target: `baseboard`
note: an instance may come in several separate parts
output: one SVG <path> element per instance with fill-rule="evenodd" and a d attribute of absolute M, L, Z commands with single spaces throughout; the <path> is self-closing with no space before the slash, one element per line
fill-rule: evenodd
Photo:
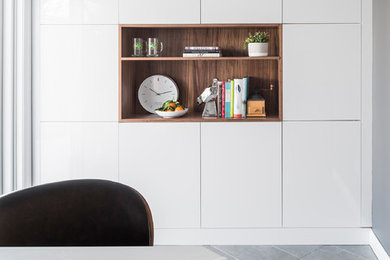
<path fill-rule="evenodd" d="M 389 256 L 378 239 L 375 234 L 371 229 L 369 233 L 370 239 L 370 245 L 376 255 L 378 259 L 379 260 L 389 260 L 390 258 Z"/>
<path fill-rule="evenodd" d="M 262 229 L 155 229 L 155 244 L 158 245 L 327 245 L 370 244 L 370 232 L 372 232 L 370 228 L 280 228 L 278 229 L 268 228 Z"/>

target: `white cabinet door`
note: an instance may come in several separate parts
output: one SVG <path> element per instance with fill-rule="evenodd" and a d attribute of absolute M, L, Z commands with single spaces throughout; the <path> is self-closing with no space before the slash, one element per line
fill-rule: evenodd
<path fill-rule="evenodd" d="M 118 1 L 108 0 L 40 0 L 39 7 L 40 5 L 40 13 L 39 13 L 41 24 L 118 24 Z"/>
<path fill-rule="evenodd" d="M 201 23 L 276 23 L 281 23 L 282 17 L 282 0 L 243 0 L 239 1 L 229 0 L 201 0 Z"/>
<path fill-rule="evenodd" d="M 119 23 L 122 24 L 200 24 L 200 0 L 150 0 L 146 1 L 126 0 L 119 0 Z"/>
<path fill-rule="evenodd" d="M 201 123 L 201 158 L 202 164 L 201 169 L 202 211 L 202 227 L 209 228 L 245 228 L 268 227 L 281 227 L 281 123 L 245 123 Z"/>
<path fill-rule="evenodd" d="M 118 25 L 43 25 L 40 29 L 40 39 L 41 43 L 40 48 L 40 117 L 41 121 L 118 121 Z"/>
<path fill-rule="evenodd" d="M 361 181 L 360 154 L 361 149 L 360 142 L 360 122 L 285 122 L 283 129 L 283 218 L 285 227 L 358 227 L 360 223 L 360 185 Z"/>
<path fill-rule="evenodd" d="M 361 0 L 283 0 L 283 22 L 286 23 L 361 23 Z"/>
<path fill-rule="evenodd" d="M 46 183 L 71 179 L 92 178 L 113 180 L 118 182 L 118 123 L 84 123 L 68 122 L 64 123 L 56 122 L 40 123 L 40 134 L 41 138 L 40 147 L 40 174 L 37 175 L 38 178 L 37 183 Z"/>
<path fill-rule="evenodd" d="M 285 120 L 359 120 L 361 107 L 361 50 L 360 25 L 284 25 L 283 60 L 283 72 L 284 76 L 283 91 L 283 116 Z"/>
<path fill-rule="evenodd" d="M 200 228 L 200 123 L 121 123 L 119 127 L 119 175 L 120 181 L 138 190 L 148 202 L 152 212 L 155 228 Z"/>

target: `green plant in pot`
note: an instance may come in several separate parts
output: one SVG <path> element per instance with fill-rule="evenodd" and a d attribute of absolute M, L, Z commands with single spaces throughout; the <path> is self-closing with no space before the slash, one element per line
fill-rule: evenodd
<path fill-rule="evenodd" d="M 252 35 L 250 32 L 248 37 L 244 42 L 244 48 L 245 50 L 248 46 L 248 56 L 253 57 L 259 57 L 268 56 L 268 43 L 270 39 L 270 37 L 269 33 L 265 32 L 254 32 L 256 33 Z"/>

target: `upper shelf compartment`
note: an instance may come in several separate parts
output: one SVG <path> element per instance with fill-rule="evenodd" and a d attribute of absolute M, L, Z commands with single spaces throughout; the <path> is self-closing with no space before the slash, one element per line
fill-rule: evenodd
<path fill-rule="evenodd" d="M 195 24 L 197 25 L 190 24 L 186 25 L 120 25 L 121 38 L 121 60 L 131 60 L 135 61 L 140 60 L 196 60 L 200 59 L 205 60 L 228 60 L 241 59 L 278 60 L 281 56 L 280 39 L 281 41 L 281 25 L 271 24 L 216 24 Z M 270 33 L 269 52 L 269 57 L 253 58 L 248 57 L 246 49 L 243 49 L 243 41 L 248 37 L 249 32 L 253 33 L 257 31 L 264 31 Z M 164 50 L 160 57 L 155 58 L 141 57 L 132 58 L 133 46 L 133 38 L 142 38 L 146 40 L 149 38 L 158 38 L 164 45 Z M 185 46 L 219 46 L 222 51 L 223 58 L 183 58 L 182 54 Z"/>

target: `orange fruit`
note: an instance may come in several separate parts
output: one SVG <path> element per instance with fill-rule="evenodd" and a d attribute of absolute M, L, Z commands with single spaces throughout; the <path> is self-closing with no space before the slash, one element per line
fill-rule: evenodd
<path fill-rule="evenodd" d="M 176 104 L 172 102 L 173 103 L 169 103 L 168 106 L 175 108 L 176 106 Z"/>
<path fill-rule="evenodd" d="M 184 110 L 183 107 L 179 106 L 180 107 L 176 107 L 175 111 L 183 111 Z"/>

